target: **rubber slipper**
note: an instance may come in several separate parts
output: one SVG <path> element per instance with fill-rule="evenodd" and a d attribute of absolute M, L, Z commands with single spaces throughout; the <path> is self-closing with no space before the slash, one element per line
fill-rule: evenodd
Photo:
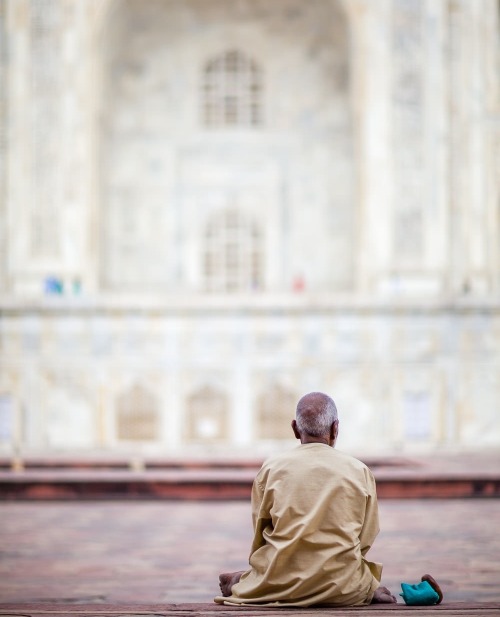
<path fill-rule="evenodd" d="M 437 601 L 437 605 L 441 603 L 443 599 L 443 595 L 442 591 L 440 587 L 434 578 L 429 574 L 426 574 L 421 577 L 421 581 L 427 581 L 436 592 L 438 594 L 439 598 L 440 599 Z"/>

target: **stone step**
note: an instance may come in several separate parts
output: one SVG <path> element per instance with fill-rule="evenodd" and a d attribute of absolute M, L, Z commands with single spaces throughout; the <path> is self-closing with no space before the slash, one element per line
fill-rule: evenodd
<path fill-rule="evenodd" d="M 305 608 L 243 607 L 232 607 L 213 604 L 129 604 L 125 605 L 91 604 L 65 604 L 61 603 L 51 604 L 40 603 L 36 604 L 0 604 L 0 617 L 45 617 L 49 616 L 66 617 L 72 615 L 99 617 L 129 616 L 134 617 L 200 617 L 210 615 L 217 617 L 232 616 L 236 613 L 253 617 L 296 617 L 318 617 L 335 615 L 337 617 L 353 617 L 375 613 L 377 617 L 395 617 L 399 614 L 412 614 L 419 617 L 426 617 L 432 615 L 439 615 L 443 617 L 469 617 L 474 616 L 485 617 L 498 616 L 500 612 L 500 603 L 461 603 L 457 602 L 432 606 L 414 607 L 403 604 L 389 605 L 372 605 L 364 607 L 333 608 L 329 607 Z"/>
<path fill-rule="evenodd" d="M 0 500 L 140 499 L 217 500 L 249 500 L 253 480 L 261 464 L 262 460 L 214 459 L 117 459 L 72 457 L 11 459 L 4 457 L 0 462 Z M 415 457 L 392 457 L 364 459 L 375 474 L 379 498 L 483 498 L 500 497 L 500 456 L 492 453 L 486 456 L 470 455 Z"/>

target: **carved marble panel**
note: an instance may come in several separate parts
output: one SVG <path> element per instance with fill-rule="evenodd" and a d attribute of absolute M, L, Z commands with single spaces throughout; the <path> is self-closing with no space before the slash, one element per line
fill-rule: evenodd
<path fill-rule="evenodd" d="M 6 287 L 6 265 L 8 257 L 7 250 L 7 234 L 6 191 L 7 169 L 6 165 L 7 151 L 7 124 L 8 120 L 7 105 L 7 89 L 8 77 L 7 48 L 8 34 L 6 25 L 7 13 L 7 7 L 6 0 L 0 0 L 0 291 Z"/>
<path fill-rule="evenodd" d="M 30 63 L 31 131 L 31 171 L 32 183 L 30 229 L 30 251 L 32 257 L 57 257 L 60 253 L 60 223 L 62 200 L 62 176 L 59 172 L 61 162 L 60 139 L 60 121 L 63 108 L 62 36 L 64 24 L 64 4 L 57 0 L 31 0 L 29 7 Z"/>
<path fill-rule="evenodd" d="M 423 255 L 424 243 L 424 225 L 423 210 L 426 181 L 423 142 L 423 136 L 425 116 L 424 101 L 424 10 L 422 0 L 393 0 L 392 47 L 392 109 L 391 114 L 394 175 L 393 204 L 393 250 L 395 262 L 399 266 L 418 266 Z"/>
<path fill-rule="evenodd" d="M 35 414 L 43 419 L 41 427 L 48 446 L 56 448 L 89 447 L 97 442 L 97 400 L 95 387 L 88 373 L 83 373 L 55 364 L 48 368 L 43 368 L 40 372 L 44 383 L 42 399 L 36 402 L 32 401 L 30 413 Z"/>

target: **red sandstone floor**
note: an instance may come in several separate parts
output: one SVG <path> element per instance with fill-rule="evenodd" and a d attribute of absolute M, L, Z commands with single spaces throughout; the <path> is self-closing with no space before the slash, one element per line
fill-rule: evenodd
<path fill-rule="evenodd" d="M 70 502 L 52 503 L 14 502 L 0 504 L 0 602 L 78 602 L 101 603 L 209 602 L 218 591 L 217 574 L 222 569 L 240 569 L 245 568 L 250 539 L 250 506 L 244 502 Z M 400 581 L 417 582 L 423 573 L 432 573 L 440 583 L 447 601 L 500 602 L 500 499 L 483 500 L 384 500 L 380 502 L 382 530 L 370 555 L 372 559 L 384 562 L 384 583 L 398 593 Z"/>

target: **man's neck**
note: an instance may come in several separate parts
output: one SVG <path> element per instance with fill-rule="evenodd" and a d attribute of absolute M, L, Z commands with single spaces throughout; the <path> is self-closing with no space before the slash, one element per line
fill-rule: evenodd
<path fill-rule="evenodd" d="M 304 444 L 318 443 L 326 445 L 331 445 L 329 439 L 324 437 L 318 437 L 307 435 L 301 437 L 301 444 L 306 445 Z"/>

